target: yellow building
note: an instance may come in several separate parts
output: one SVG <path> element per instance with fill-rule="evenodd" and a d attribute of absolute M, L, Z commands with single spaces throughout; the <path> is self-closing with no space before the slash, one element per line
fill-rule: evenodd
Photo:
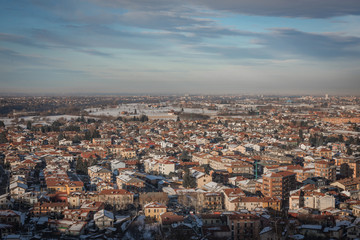
<path fill-rule="evenodd" d="M 68 194 L 70 194 L 72 192 L 79 192 L 83 191 L 83 189 L 84 185 L 82 181 L 72 181 L 68 182 L 54 181 L 49 181 L 48 180 L 47 185 L 48 190 L 52 189 L 53 191 L 58 192 L 65 192 Z"/>
<path fill-rule="evenodd" d="M 154 218 L 158 221 L 160 221 L 160 215 L 166 212 L 167 211 L 167 207 L 166 206 L 156 202 L 153 202 L 146 204 L 144 207 L 145 216 L 147 217 Z"/>

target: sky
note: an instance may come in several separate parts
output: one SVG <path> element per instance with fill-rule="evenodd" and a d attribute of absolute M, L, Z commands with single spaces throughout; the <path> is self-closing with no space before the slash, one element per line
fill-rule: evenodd
<path fill-rule="evenodd" d="M 190 0 L 55 0 L 0 0 L 0 94 L 22 93 L 35 94 L 173 94 L 333 94 L 360 95 L 360 0 L 352 0 Z"/>

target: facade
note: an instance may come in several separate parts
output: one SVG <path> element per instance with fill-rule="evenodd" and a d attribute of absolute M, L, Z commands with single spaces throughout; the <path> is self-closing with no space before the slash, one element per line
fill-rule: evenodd
<path fill-rule="evenodd" d="M 112 172 L 109 170 L 100 166 L 95 165 L 88 168 L 88 174 L 91 179 L 96 179 L 94 178 L 100 179 L 105 182 L 111 182 L 112 180 Z"/>
<path fill-rule="evenodd" d="M 260 219 L 257 215 L 249 214 L 232 214 L 228 216 L 228 224 L 231 231 L 231 239 L 246 240 L 251 239 L 255 239 L 255 240 L 259 239 L 260 225 Z"/>
<path fill-rule="evenodd" d="M 94 221 L 96 226 L 100 229 L 104 229 L 109 227 L 113 227 L 113 226 L 115 219 L 113 213 L 106 210 L 101 210 L 97 212 L 96 212 L 94 216 Z"/>
<path fill-rule="evenodd" d="M 279 197 L 283 199 L 285 199 L 289 197 L 289 195 L 290 191 L 295 189 L 296 187 L 296 175 L 293 173 L 286 171 L 281 171 L 283 172 L 271 173 L 270 173 L 263 175 L 263 180 L 261 188 L 261 191 L 265 197 Z"/>
<path fill-rule="evenodd" d="M 209 210 L 221 210 L 223 207 L 223 203 L 222 205 L 223 199 L 221 193 L 212 192 L 206 192 L 208 193 L 203 193 L 203 199 L 202 208 Z"/>
<path fill-rule="evenodd" d="M 330 181 L 335 181 L 336 179 L 336 167 L 333 162 L 322 160 L 320 161 L 315 162 L 315 176 L 320 177 L 322 177 L 329 180 Z"/>
<path fill-rule="evenodd" d="M 160 216 L 167 211 L 167 209 L 166 205 L 161 204 L 156 202 L 152 202 L 147 204 L 144 206 L 144 212 L 146 217 L 148 217 L 156 219 L 158 221 L 160 221 Z"/>
<path fill-rule="evenodd" d="M 108 204 L 118 210 L 121 209 L 127 208 L 129 204 L 133 204 L 134 200 L 134 195 L 131 193 L 123 189 L 116 189 L 118 190 L 112 189 L 108 189 L 101 191 L 99 194 L 99 201 Z"/>

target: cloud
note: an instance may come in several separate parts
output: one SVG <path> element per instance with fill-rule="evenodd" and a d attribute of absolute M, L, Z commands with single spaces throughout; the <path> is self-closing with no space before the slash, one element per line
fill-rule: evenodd
<path fill-rule="evenodd" d="M 42 65 L 58 64 L 62 61 L 56 59 L 40 56 L 26 54 L 22 54 L 16 51 L 10 49 L 4 48 L 0 48 L 0 62 L 3 64 L 14 66 L 18 66 L 18 64 L 35 65 L 37 66 Z"/>
<path fill-rule="evenodd" d="M 293 54 L 300 56 L 306 56 L 324 59 L 349 58 L 360 58 L 360 37 L 344 36 L 340 33 L 310 33 L 299 31 L 295 29 L 283 29 L 272 29 L 271 34 L 266 34 L 260 39 L 260 43 L 275 52 L 292 55 Z"/>
<path fill-rule="evenodd" d="M 325 0 L 300 0 L 296 1 L 290 0 L 255 0 L 224 0 L 220 1 L 216 0 L 187 0 L 183 1 L 169 0 L 153 0 L 149 1 L 135 0 L 110 0 L 106 1 L 98 0 L 92 0 L 92 2 L 101 6 L 116 8 L 123 8 L 131 10 L 155 11 L 182 10 L 190 7 L 194 7 L 211 9 L 217 11 L 223 11 L 249 15 L 266 16 L 305 18 L 326 18 L 350 15 L 360 15 L 360 1 L 356 0 Z"/>
<path fill-rule="evenodd" d="M 112 57 L 115 55 L 111 54 L 102 52 L 97 50 L 91 49 L 82 49 L 78 51 L 83 52 L 84 52 L 84 53 L 96 56 L 107 57 Z"/>
<path fill-rule="evenodd" d="M 360 1 L 356 0 L 313 0 L 270 0 L 272 1 L 264 0 L 224 0 L 220 1 L 214 0 L 194 0 L 193 4 L 199 4 L 210 9 L 231 12 L 241 14 L 263 16 L 287 17 L 316 18 L 327 18 L 339 16 L 354 15 L 360 15 Z"/>
<path fill-rule="evenodd" d="M 6 42 L 15 43 L 27 46 L 34 47 L 45 47 L 45 46 L 28 38 L 27 37 L 14 34 L 4 33 L 0 33 L 0 41 Z"/>

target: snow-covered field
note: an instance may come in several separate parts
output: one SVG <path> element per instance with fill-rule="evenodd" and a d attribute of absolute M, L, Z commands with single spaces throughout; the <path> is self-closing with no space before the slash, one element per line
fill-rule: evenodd
<path fill-rule="evenodd" d="M 170 107 L 170 106 L 154 108 L 144 104 L 124 104 L 119 106 L 115 108 L 107 108 L 103 109 L 99 108 L 94 108 L 84 109 L 90 114 L 96 116 L 104 115 L 111 116 L 139 116 L 143 114 L 149 116 L 149 117 L 153 116 L 153 117 L 170 115 L 170 111 L 181 111 L 181 108 L 177 107 Z M 196 113 L 210 115 L 216 115 L 217 111 L 208 110 L 204 108 L 205 109 L 197 108 L 183 108 L 185 113 Z"/>
<path fill-rule="evenodd" d="M 59 119 L 62 118 L 66 119 L 67 120 L 76 119 L 80 116 L 70 115 L 56 115 L 52 116 L 30 116 L 17 118 L 19 122 L 24 122 L 26 126 L 26 122 L 28 121 L 32 121 L 34 125 L 35 124 L 50 124 Z M 15 123 L 15 118 L 10 118 L 4 117 L 6 118 L 0 118 L 0 121 L 3 121 L 5 125 L 5 126 L 16 125 L 20 125 Z"/>

